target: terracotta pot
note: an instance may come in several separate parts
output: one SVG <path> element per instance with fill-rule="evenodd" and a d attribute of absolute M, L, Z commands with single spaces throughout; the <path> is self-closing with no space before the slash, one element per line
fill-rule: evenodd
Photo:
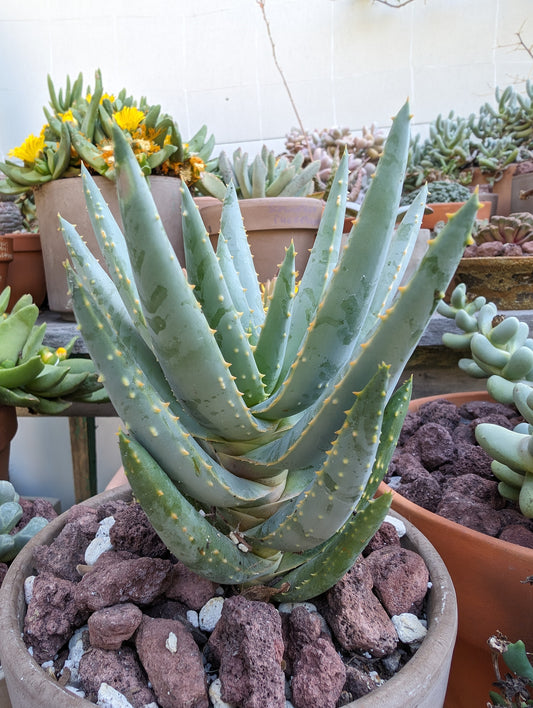
<path fill-rule="evenodd" d="M 0 480 L 9 480 L 9 469 L 10 447 L 11 441 L 17 432 L 18 424 L 16 412 L 16 408 L 4 405 L 0 405 Z"/>
<path fill-rule="evenodd" d="M 465 258 L 461 259 L 447 291 L 448 296 L 458 284 L 464 282 L 470 296 L 485 296 L 487 300 L 493 302 L 500 310 L 533 309 L 533 259 L 530 255 L 521 257 L 485 257 Z"/>
<path fill-rule="evenodd" d="M 69 222 L 75 224 L 79 233 L 84 237 L 91 251 L 103 262 L 100 254 L 87 211 L 83 194 L 81 177 L 75 177 L 55 180 L 38 187 L 34 190 L 37 215 L 39 225 L 49 306 L 51 310 L 61 313 L 69 319 L 73 318 L 63 262 L 67 259 L 67 251 L 61 234 L 58 229 L 58 213 Z M 181 203 L 180 188 L 181 182 L 177 178 L 162 176 L 151 176 L 150 183 L 156 204 L 169 238 L 181 263 L 184 259 L 182 238 L 180 207 Z M 121 223 L 115 184 L 105 177 L 97 176 L 95 181 L 118 223 Z"/>
<path fill-rule="evenodd" d="M 448 215 L 456 212 L 462 207 L 465 202 L 450 202 L 446 203 L 428 203 L 427 206 L 431 207 L 433 213 L 424 215 L 422 221 L 422 228 L 429 229 L 434 229 L 436 224 L 440 221 L 446 222 L 448 219 Z M 488 219 L 491 214 L 491 201 L 480 203 L 482 204 L 477 214 L 477 219 Z"/>
<path fill-rule="evenodd" d="M 498 215 L 508 216 L 511 212 L 511 201 L 513 177 L 516 168 L 516 164 L 510 164 L 503 172 L 495 182 L 477 168 L 473 172 L 471 186 L 486 184 L 492 184 L 493 192 L 498 195 Z"/>
<path fill-rule="evenodd" d="M 528 173 L 518 174 L 513 175 L 511 191 L 511 196 L 510 213 L 521 212 L 529 212 L 533 213 L 533 193 L 526 197 L 522 194 L 530 192 L 533 190 L 533 172 Z"/>
<path fill-rule="evenodd" d="M 5 235 L 0 235 L 0 292 L 2 292 L 8 284 L 7 279 L 10 262 L 13 260 L 13 248 L 12 241 Z"/>
<path fill-rule="evenodd" d="M 301 276 L 305 268 L 320 222 L 324 204 L 321 200 L 303 197 L 277 197 L 273 198 L 244 199 L 239 202 L 245 228 L 247 232 L 255 266 L 260 282 L 265 282 L 277 275 L 278 268 L 285 256 L 285 249 L 293 240 L 296 251 L 296 269 Z M 218 240 L 222 203 L 200 205 L 200 213 L 215 248 Z"/>
<path fill-rule="evenodd" d="M 11 703 L 10 701 L 4 674 L 3 670 L 0 665 L 0 706 L 3 708 L 11 708 Z"/>
<path fill-rule="evenodd" d="M 22 295 L 27 293 L 31 295 L 35 304 L 39 307 L 43 304 L 46 296 L 46 285 L 40 235 L 39 233 L 14 233 L 4 236 L 10 240 L 12 245 L 13 259 L 9 265 L 7 277 L 7 283 L 11 288 L 11 295 L 8 310 L 10 311 L 13 306 Z"/>
<path fill-rule="evenodd" d="M 408 521 L 406 546 L 422 555 L 429 569 L 432 586 L 428 607 L 428 633 L 419 650 L 403 669 L 384 685 L 367 696 L 349 704 L 354 708 L 404 708 L 415 705 L 421 708 L 438 708 L 442 706 L 457 626 L 455 594 L 447 570 L 433 547 Z M 41 708 L 48 705 L 57 708 L 87 708 L 93 704 L 66 691 L 45 673 L 29 654 L 21 637 L 25 607 L 23 591 L 24 579 L 33 573 L 32 550 L 35 545 L 51 542 L 65 524 L 66 513 L 49 524 L 24 547 L 12 564 L 0 591 L 0 655 L 13 708 Z M 83 503 L 93 506 L 112 499 L 131 499 L 131 490 L 121 487 L 101 494 Z"/>
<path fill-rule="evenodd" d="M 529 651 L 533 651 L 533 586 L 522 582 L 533 573 L 533 550 L 503 541 L 469 529 L 426 510 L 393 491 L 392 508 L 411 522 L 429 539 L 443 559 L 452 577 L 457 595 L 459 620 L 457 641 L 454 652 L 445 705 L 449 708 L 471 708 L 485 705 L 488 700 L 492 682 L 496 680 L 487 641 L 498 629 L 512 641 L 523 639 Z M 417 410 L 419 406 L 428 401 L 445 398 L 459 405 L 466 401 L 491 399 L 486 393 L 472 392 L 428 397 L 411 401 L 410 410 Z M 382 483 L 379 492 L 390 491 L 389 487 Z"/>

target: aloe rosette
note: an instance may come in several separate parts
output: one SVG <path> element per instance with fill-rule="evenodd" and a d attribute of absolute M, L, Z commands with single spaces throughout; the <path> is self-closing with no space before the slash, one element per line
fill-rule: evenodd
<path fill-rule="evenodd" d="M 151 196 L 149 186 L 119 129 L 114 131 L 118 195 L 124 227 L 122 234 L 86 171 L 84 177 L 88 209 L 111 277 L 106 275 L 71 225 L 61 221 L 72 262 L 69 272 L 74 311 L 90 354 L 102 375 L 108 394 L 126 427 L 119 440 L 124 466 L 134 493 L 167 547 L 193 570 L 222 584 L 268 584 L 281 600 L 307 599 L 331 587 L 349 568 L 382 521 L 391 503 L 388 495 L 372 498 L 394 449 L 410 397 L 410 382 L 395 390 L 405 364 L 444 291 L 468 241 L 478 205 L 476 194 L 430 244 L 422 263 L 405 288 L 400 283 L 418 232 L 425 205 L 426 191 L 410 206 L 399 227 L 395 228 L 409 142 L 409 109 L 406 103 L 394 120 L 382 158 L 345 248 L 341 248 L 347 184 L 347 156 L 340 163 L 306 269 L 296 288 L 292 244 L 287 251 L 266 309 L 262 299 L 234 188 L 227 188 L 216 254 L 212 247 L 198 211 L 185 185 L 181 196 L 186 264 L 179 263 L 168 241 Z"/>

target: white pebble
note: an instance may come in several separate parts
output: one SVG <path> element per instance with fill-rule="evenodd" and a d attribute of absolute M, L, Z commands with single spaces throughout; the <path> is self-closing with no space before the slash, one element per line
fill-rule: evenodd
<path fill-rule="evenodd" d="M 115 520 L 112 516 L 104 518 L 99 524 L 99 527 L 94 539 L 89 544 L 85 552 L 85 563 L 92 566 L 103 553 L 112 549 L 113 548 L 109 534 L 110 528 L 115 524 Z"/>
<path fill-rule="evenodd" d="M 427 629 L 421 621 L 414 614 L 408 613 L 404 613 L 390 617 L 397 632 L 399 640 L 406 644 L 412 644 L 421 641 L 427 633 Z"/>
<path fill-rule="evenodd" d="M 199 613 L 199 626 L 203 631 L 212 632 L 221 616 L 222 608 L 224 603 L 224 599 L 220 597 L 214 597 L 209 600 L 201 609 Z"/>
<path fill-rule="evenodd" d="M 82 690 L 68 685 L 64 687 L 71 693 L 81 698 L 85 698 L 85 692 Z"/>
<path fill-rule="evenodd" d="M 198 614 L 199 613 L 194 610 L 188 610 L 186 614 L 186 617 L 192 626 L 197 628 L 199 625 L 199 618 Z"/>
<path fill-rule="evenodd" d="M 104 682 L 100 686 L 98 693 L 97 705 L 106 708 L 133 708 L 132 704 L 127 700 L 125 696 L 108 684 Z"/>
<path fill-rule="evenodd" d="M 28 605 L 32 598 L 33 592 L 33 586 L 36 576 L 28 576 L 24 581 L 24 591 L 25 601 L 27 605 Z"/>
<path fill-rule="evenodd" d="M 209 687 L 209 697 L 214 708 L 234 708 L 234 704 L 231 704 L 224 701 L 221 696 L 221 688 L 222 690 L 221 682 L 219 678 L 218 678 L 213 681 Z"/>
<path fill-rule="evenodd" d="M 291 613 L 295 607 L 302 606 L 306 608 L 310 613 L 317 612 L 317 607 L 313 603 L 305 602 L 287 602 L 278 604 L 278 611 L 281 613 Z"/>
<path fill-rule="evenodd" d="M 177 637 L 175 633 L 171 632 L 169 632 L 169 634 L 166 640 L 165 645 L 166 648 L 170 653 L 175 654 L 177 651 Z"/>
<path fill-rule="evenodd" d="M 70 672 L 69 685 L 78 689 L 80 685 L 79 672 L 79 663 L 84 652 L 83 639 L 83 634 L 88 628 L 86 624 L 84 626 L 76 630 L 68 643 L 69 653 L 64 665 L 64 668 L 68 668 Z"/>
<path fill-rule="evenodd" d="M 383 521 L 390 523 L 395 527 L 398 534 L 399 538 L 402 538 L 406 533 L 406 528 L 404 522 L 399 519 L 391 515 L 387 515 Z"/>

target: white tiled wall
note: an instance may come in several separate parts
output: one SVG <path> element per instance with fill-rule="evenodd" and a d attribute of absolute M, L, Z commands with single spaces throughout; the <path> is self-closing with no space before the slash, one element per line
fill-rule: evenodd
<path fill-rule="evenodd" d="M 42 105 L 47 102 L 46 75 L 50 73 L 58 87 L 63 85 L 67 73 L 74 77 L 81 69 L 87 83 L 93 82 L 94 69 L 102 68 L 105 88 L 111 93 L 125 86 L 134 96 L 145 95 L 175 117 L 186 139 L 205 122 L 220 145 L 269 143 L 275 148 L 297 120 L 274 62 L 261 12 L 256 0 L 90 0 L 1 0 L 0 11 L 0 157 L 32 132 L 38 133 L 44 120 Z M 306 129 L 343 125 L 356 129 L 374 122 L 385 127 L 407 96 L 411 101 L 415 125 L 431 121 L 439 112 L 468 114 L 493 96 L 494 87 L 533 77 L 533 62 L 524 51 L 515 50 L 516 32 L 523 27 L 524 38 L 533 44 L 533 20 L 529 0 L 417 0 L 398 10 L 368 0 L 266 0 L 265 5 L 278 57 Z"/>

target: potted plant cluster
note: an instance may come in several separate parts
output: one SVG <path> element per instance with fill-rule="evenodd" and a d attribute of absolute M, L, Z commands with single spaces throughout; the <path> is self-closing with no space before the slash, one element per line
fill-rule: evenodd
<path fill-rule="evenodd" d="M 95 176 L 103 195 L 118 219 L 119 214 L 114 183 L 114 154 L 110 131 L 112 123 L 120 125 L 132 146 L 144 174 L 150 177 L 153 191 L 170 240 L 179 256 L 183 257 L 180 222 L 176 215 L 175 203 L 179 203 L 181 178 L 191 185 L 200 179 L 214 145 L 214 137 L 207 138 L 207 129 L 204 125 L 187 143 L 183 140 L 176 122 L 157 105 L 150 105 L 144 97 L 138 102 L 123 89 L 116 96 L 104 92 L 101 72 L 96 70 L 94 89 L 84 87 L 82 73 L 72 82 L 68 76 L 65 89 L 57 91 L 50 77 L 48 83 L 50 98 L 49 108 L 43 107 L 46 122 L 38 136 L 30 135 L 23 144 L 11 150 L 9 155 L 22 163 L 9 159 L 0 164 L 0 170 L 8 177 L 0 183 L 0 191 L 6 194 L 19 194 L 34 190 L 42 246 L 49 308 L 68 317 L 71 312 L 63 263 L 68 255 L 58 229 L 57 214 L 61 213 L 77 225 L 95 252 L 97 248 L 90 221 L 85 208 L 80 175 L 80 164 L 86 164 Z"/>
<path fill-rule="evenodd" d="M 85 341 L 126 430 L 119 435 L 123 464 L 134 495 L 167 548 L 192 571 L 216 583 L 254 593 L 257 613 L 265 610 L 267 596 L 275 602 L 306 600 L 329 590 L 350 568 L 387 513 L 390 495 L 372 498 L 391 457 L 408 402 L 409 383 L 392 393 L 405 364 L 446 287 L 468 239 L 479 204 L 476 194 L 430 244 L 427 254 L 406 287 L 398 287 L 425 209 L 425 194 L 409 208 L 399 228 L 395 228 L 409 141 L 409 107 L 407 103 L 396 116 L 376 173 L 340 260 L 339 253 L 346 199 L 347 159 L 342 159 L 327 202 L 309 262 L 296 290 L 293 247 L 289 247 L 265 311 L 234 188 L 228 188 L 216 254 L 186 185 L 182 193 L 186 275 L 172 251 L 145 179 L 121 129 L 113 128 L 118 192 L 124 230 L 122 234 L 87 172 L 84 176 L 89 211 L 98 219 L 100 244 L 112 277 L 108 277 L 84 245 L 73 226 L 61 221 L 73 265 L 68 269 L 74 309 Z M 20 555 L 8 572 L 9 593 L 1 596 L 0 647 L 13 703 L 27 708 L 47 695 L 57 705 L 87 705 L 67 693 L 29 657 L 20 636 L 23 619 L 22 582 L 31 571 L 33 559 Z M 419 665 L 408 693 L 399 687 L 402 673 L 356 705 L 440 705 L 446 688 L 427 678 L 425 664 Z M 269 705 L 285 705 L 284 690 L 269 701 Z M 429 632 L 444 628 L 445 623 L 429 618 Z M 222 679 L 222 700 L 230 700 L 228 685 Z M 441 658 L 442 644 L 427 653 Z M 436 673 L 446 674 L 446 658 Z"/>
<path fill-rule="evenodd" d="M 528 583 L 533 563 L 530 522 L 533 515 L 530 487 L 532 466 L 530 460 L 531 437 L 526 423 L 531 423 L 531 389 L 533 358 L 528 326 L 514 317 L 501 317 L 493 303 L 486 303 L 484 297 L 467 298 L 464 283 L 455 289 L 448 303 L 439 304 L 440 313 L 455 320 L 459 330 L 443 335 L 445 345 L 469 354 L 459 361 L 459 366 L 473 376 L 487 378 L 487 396 L 479 392 L 438 396 L 412 401 L 412 415 L 419 411 L 420 418 L 402 433 L 405 451 L 414 449 L 410 442 L 427 430 L 427 434 L 450 438 L 449 456 L 436 462 L 417 462 L 426 481 L 415 482 L 405 467 L 405 483 L 409 479 L 420 488 L 415 504 L 403 495 L 412 495 L 402 481 L 394 494 L 392 506 L 424 532 L 441 553 L 452 575 L 458 596 L 459 626 L 447 695 L 449 706 L 475 705 L 486 699 L 494 674 L 488 638 L 498 630 L 512 641 L 522 639 L 530 650 L 533 645 L 533 625 L 531 620 L 532 586 Z M 442 398 L 459 407 L 459 414 L 466 417 L 458 422 L 457 432 L 436 431 L 431 425 L 447 426 L 455 414 L 439 405 Z M 498 489 L 509 502 L 493 498 L 493 509 L 481 510 L 482 494 L 495 494 L 498 480 Z M 429 501 L 430 476 L 439 481 L 438 502 L 433 505 L 422 502 L 422 494 Z M 476 408 L 473 404 L 480 399 L 506 405 L 497 409 Z M 511 421 L 520 415 L 527 421 L 514 431 L 504 415 L 506 411 Z M 469 490 L 459 497 L 460 475 L 467 475 Z M 475 447 L 476 442 L 488 454 L 480 456 Z M 471 410 L 475 416 L 493 415 L 483 422 L 481 418 L 472 419 Z M 433 418 L 432 410 L 439 411 L 440 418 Z M 403 469 L 399 458 L 395 470 Z M 432 446 L 435 453 L 437 438 L 433 438 Z M 507 406 L 516 405 L 514 413 Z"/>

